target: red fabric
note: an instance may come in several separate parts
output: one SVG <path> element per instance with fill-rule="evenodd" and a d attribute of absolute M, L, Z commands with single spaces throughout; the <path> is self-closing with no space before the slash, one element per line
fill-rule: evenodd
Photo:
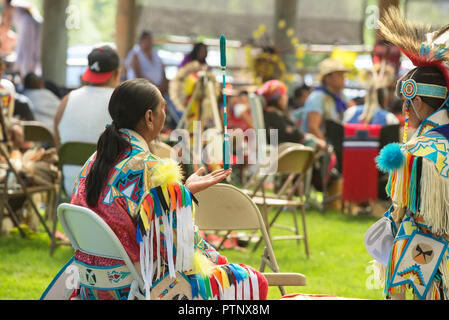
<path fill-rule="evenodd" d="M 130 216 L 128 212 L 126 201 L 122 198 L 117 197 L 114 201 L 114 205 L 113 206 L 105 204 L 100 201 L 96 208 L 89 207 L 86 201 L 86 179 L 81 179 L 78 186 L 79 190 L 78 193 L 73 193 L 71 203 L 77 205 L 89 208 L 97 213 L 112 229 L 124 247 L 130 258 L 133 263 L 140 261 L 140 252 L 136 237 L 137 225 Z M 119 264 L 124 264 L 124 262 L 120 260 L 99 257 L 87 254 L 77 251 L 75 254 L 75 259 L 91 265 L 104 266 L 109 266 Z M 104 199 L 110 188 L 104 188 L 100 196 L 100 199 Z M 113 169 L 106 180 L 109 180 L 114 171 Z M 88 168 L 90 171 L 91 163 Z M 122 159 L 126 157 L 125 154 Z"/>
<path fill-rule="evenodd" d="M 248 124 L 244 119 L 236 117 L 234 113 L 233 108 L 230 108 L 228 112 L 228 128 L 231 129 L 242 129 L 242 131 L 245 131 L 250 128 Z"/>
<path fill-rule="evenodd" d="M 240 266 L 255 273 L 258 279 L 259 289 L 259 300 L 265 300 L 267 299 L 268 287 L 268 283 L 267 279 L 263 276 L 263 274 L 250 266 L 246 265 L 240 264 Z M 253 300 L 253 291 L 252 284 L 250 281 L 251 295 L 251 300 Z"/>
<path fill-rule="evenodd" d="M 282 82 L 278 80 L 269 80 L 262 85 L 262 87 L 257 90 L 257 94 L 259 95 L 263 95 L 267 102 L 271 99 L 280 97 L 282 95 L 287 94 L 288 90 L 286 85 Z"/>
<path fill-rule="evenodd" d="M 378 147 L 369 146 L 365 144 L 379 140 L 381 125 L 346 124 L 344 128 L 345 132 L 345 142 L 349 141 L 358 143 L 358 146 L 344 146 L 343 151 L 343 189 L 342 200 L 359 203 L 378 199 L 378 171 L 375 163 L 375 159 L 379 151 Z M 357 134 L 363 132 L 368 133 L 368 140 L 357 139 Z"/>
<path fill-rule="evenodd" d="M 228 264 L 228 261 L 226 257 L 222 255 L 219 255 L 218 258 L 217 265 L 224 265 Z"/>
<path fill-rule="evenodd" d="M 218 298 L 219 296 L 219 288 L 215 278 L 213 274 L 209 277 L 210 287 L 211 285 L 212 296 Z"/>

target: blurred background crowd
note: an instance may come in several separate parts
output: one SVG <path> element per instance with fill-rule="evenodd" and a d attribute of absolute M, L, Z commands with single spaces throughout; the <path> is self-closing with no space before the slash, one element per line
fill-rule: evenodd
<path fill-rule="evenodd" d="M 379 173 L 372 185 L 363 187 L 372 191 L 361 196 L 344 189 L 344 181 L 363 180 L 363 173 L 353 177 L 344 167 L 369 163 L 361 170 L 376 170 L 372 156 L 365 157 L 366 146 L 374 146 L 376 151 L 385 143 L 398 140 L 400 129 L 404 124 L 401 101 L 395 96 L 396 80 L 412 67 L 403 57 L 398 49 L 389 45 L 377 35 L 376 22 L 386 8 L 391 5 L 403 8 L 408 17 L 427 23 L 443 24 L 449 5 L 443 1 L 357 0 L 338 1 L 326 0 L 257 0 L 212 2 L 207 0 L 122 1 L 90 0 L 43 0 L 27 1 L 3 0 L 1 4 L 0 47 L 0 90 L 4 120 L 4 142 L 8 141 L 9 155 L 29 183 L 56 182 L 63 177 L 66 196 L 70 195 L 79 167 L 66 165 L 60 173 L 56 163 L 44 156 L 56 152 L 66 143 L 73 141 L 96 143 L 100 134 L 111 121 L 108 111 L 108 102 L 114 88 L 125 79 L 146 78 L 160 89 L 167 103 L 166 110 L 167 118 L 161 141 L 173 145 L 169 138 L 173 129 L 182 128 L 192 131 L 193 120 L 201 121 L 205 128 L 216 128 L 221 135 L 223 119 L 223 98 L 218 37 L 223 33 L 228 39 L 227 87 L 224 91 L 228 97 L 228 124 L 230 129 L 278 129 L 278 143 L 296 143 L 315 149 L 316 162 L 309 179 L 311 188 L 337 200 L 325 204 L 340 207 L 344 201 L 357 205 L 359 212 L 372 211 L 378 202 L 386 199 L 384 177 Z M 27 139 L 23 125 L 32 120 L 50 130 L 54 140 L 37 146 Z M 235 167 L 232 180 L 235 184 L 244 185 L 253 171 L 245 159 Z M 349 155 L 343 160 L 345 141 L 356 141 L 360 147 L 359 153 Z M 88 65 L 98 76 L 87 79 L 82 77 Z M 41 173 L 32 163 L 43 161 L 48 164 Z M 388 135 L 372 128 L 390 127 Z M 2 180 L 6 179 L 8 169 L 4 166 Z M 88 63 L 92 59 L 101 62 L 93 66 Z M 37 171 L 43 178 L 38 182 Z M 351 136 L 351 127 L 356 133 Z M 191 172 L 196 168 L 185 168 Z"/>

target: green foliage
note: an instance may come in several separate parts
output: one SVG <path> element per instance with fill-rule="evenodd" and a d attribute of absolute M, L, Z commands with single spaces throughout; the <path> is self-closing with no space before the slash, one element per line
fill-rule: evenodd
<path fill-rule="evenodd" d="M 104 0 L 71 0 L 70 4 L 75 10 L 71 13 L 75 16 L 71 17 L 78 22 L 68 30 L 69 40 L 69 45 L 90 44 L 95 44 L 101 42 L 115 42 L 115 27 L 116 5 L 116 1 Z"/>

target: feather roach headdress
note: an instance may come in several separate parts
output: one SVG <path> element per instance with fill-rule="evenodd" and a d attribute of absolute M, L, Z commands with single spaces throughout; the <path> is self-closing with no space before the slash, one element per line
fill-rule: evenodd
<path fill-rule="evenodd" d="M 431 26 L 408 21 L 395 7 L 390 7 L 379 22 L 379 33 L 388 41 L 399 48 L 411 61 L 416 67 L 425 66 L 433 66 L 438 68 L 443 74 L 447 84 L 449 84 L 449 72 L 447 64 L 449 61 L 449 24 L 434 32 L 431 32 Z"/>
<path fill-rule="evenodd" d="M 413 78 L 414 70 L 411 78 L 398 82 L 398 89 L 407 102 L 405 110 L 405 121 L 403 142 L 407 142 L 407 132 L 410 108 L 415 109 L 413 100 L 416 96 L 428 97 L 440 99 L 444 101 L 439 108 L 445 107 L 448 101 L 449 75 L 448 65 L 449 59 L 449 24 L 436 31 L 432 32 L 430 26 L 407 21 L 397 8 L 391 6 L 379 22 L 379 33 L 386 40 L 398 47 L 400 51 L 406 55 L 416 67 L 435 67 L 440 70 L 445 80 L 445 86 L 438 85 L 427 83 L 417 83 Z M 415 114 L 419 114 L 415 110 Z"/>

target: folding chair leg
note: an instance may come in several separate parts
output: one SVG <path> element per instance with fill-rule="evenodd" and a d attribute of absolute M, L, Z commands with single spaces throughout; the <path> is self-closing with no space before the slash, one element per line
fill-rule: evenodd
<path fill-rule="evenodd" d="M 19 219 L 17 218 L 16 214 L 12 208 L 11 208 L 10 204 L 6 201 L 4 204 L 14 225 L 17 227 L 20 233 L 22 238 L 26 238 L 26 236 L 20 225 Z"/>
<path fill-rule="evenodd" d="M 295 235 L 299 236 L 300 235 L 299 230 L 297 216 L 297 210 L 292 210 L 292 212 L 294 223 Z M 299 246 L 300 244 L 300 240 L 298 237 L 297 242 Z"/>
<path fill-rule="evenodd" d="M 268 218 L 268 209 L 266 205 L 262 206 L 264 207 L 263 214 L 263 218 L 267 232 L 270 242 L 271 240 L 270 228 L 272 224 L 269 223 Z M 262 239 L 263 241 L 262 236 L 255 245 L 253 249 L 253 252 L 257 250 L 258 247 L 262 241 Z"/>
<path fill-rule="evenodd" d="M 227 231 L 226 235 L 223 238 L 223 239 L 219 245 L 216 250 L 218 251 L 222 249 L 225 242 L 232 231 Z"/>
<path fill-rule="evenodd" d="M 50 207 L 50 215 L 53 223 L 51 235 L 50 254 L 50 256 L 52 256 L 57 245 L 56 240 L 56 235 L 55 237 L 58 220 L 56 209 L 56 192 L 52 192 Z"/>
<path fill-rule="evenodd" d="M 268 235 L 269 235 L 271 242 L 271 236 L 269 231 L 280 214 L 283 208 L 284 207 L 279 207 L 274 217 L 271 221 L 270 223 L 267 216 L 266 219 L 264 219 Z M 256 250 L 262 241 L 262 237 L 255 245 L 253 250 Z"/>
<path fill-rule="evenodd" d="M 306 223 L 305 210 L 304 205 L 301 210 L 302 220 L 303 229 L 304 239 L 305 248 L 307 259 L 311 258 L 310 257 L 309 247 L 308 242 L 308 237 L 306 227 Z"/>
<path fill-rule="evenodd" d="M 267 264 L 273 272 L 277 273 L 281 272 L 280 271 L 277 265 L 272 262 L 270 258 L 268 252 L 268 250 L 265 246 L 264 251 L 261 263 L 259 270 L 259 271 L 263 273 Z M 279 286 L 279 289 L 282 296 L 283 296 L 286 294 L 285 289 L 283 286 Z"/>

